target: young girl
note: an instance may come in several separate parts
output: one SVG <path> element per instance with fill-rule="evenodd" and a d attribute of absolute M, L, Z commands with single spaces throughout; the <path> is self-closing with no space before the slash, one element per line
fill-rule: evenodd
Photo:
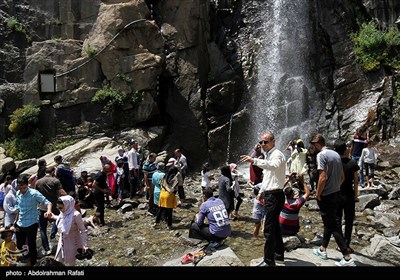
<path fill-rule="evenodd" d="M 0 230 L 1 234 L 1 238 L 4 240 L 1 244 L 1 252 L 0 250 L 1 255 L 0 266 L 13 266 L 13 260 L 15 263 L 16 259 L 16 255 L 12 255 L 11 256 L 10 251 L 14 251 L 14 253 L 17 249 L 16 242 L 12 240 L 13 232 L 6 227 L 7 228 L 1 228 Z"/>
<path fill-rule="evenodd" d="M 234 163 L 230 163 L 230 165 L 231 175 L 233 180 L 233 184 L 232 188 L 234 192 L 234 196 L 236 200 L 236 203 L 234 207 L 234 211 L 231 215 L 231 218 L 235 220 L 235 218 L 236 220 L 239 216 L 238 212 L 243 200 L 240 195 L 240 191 L 239 176 L 243 176 L 242 175 L 237 169 L 237 165 Z"/>
<path fill-rule="evenodd" d="M 66 266 L 75 266 L 76 260 L 76 255 L 78 254 L 78 250 L 83 248 L 83 252 L 85 252 L 89 249 L 87 242 L 87 232 L 80 212 L 74 208 L 75 200 L 72 196 L 66 195 L 59 198 L 57 202 L 57 208 L 61 211 L 59 216 L 52 214 L 50 218 L 55 219 L 58 230 L 61 235 L 59 240 L 55 257 L 56 260 L 62 263 Z"/>

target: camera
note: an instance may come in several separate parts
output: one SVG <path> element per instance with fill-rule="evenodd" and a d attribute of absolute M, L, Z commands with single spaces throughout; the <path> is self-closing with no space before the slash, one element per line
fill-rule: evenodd
<path fill-rule="evenodd" d="M 297 173 L 292 173 L 290 177 L 291 181 L 291 187 L 294 188 L 298 189 L 299 193 L 304 193 L 304 187 L 303 183 L 299 180 L 297 178 Z"/>

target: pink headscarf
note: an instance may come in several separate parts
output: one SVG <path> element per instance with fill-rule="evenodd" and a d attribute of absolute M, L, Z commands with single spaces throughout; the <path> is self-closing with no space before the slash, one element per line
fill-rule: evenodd
<path fill-rule="evenodd" d="M 68 234 L 70 230 L 72 223 L 75 210 L 74 206 L 75 204 L 75 200 L 72 196 L 68 195 L 64 195 L 66 196 L 60 196 L 59 200 L 60 199 L 61 199 L 64 205 L 65 209 L 64 213 L 60 211 L 60 215 L 58 217 L 56 221 L 56 224 L 60 232 L 64 234 Z"/>

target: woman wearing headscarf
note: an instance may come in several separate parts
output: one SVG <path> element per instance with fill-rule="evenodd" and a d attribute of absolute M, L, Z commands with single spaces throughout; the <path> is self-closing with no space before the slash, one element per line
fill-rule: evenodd
<path fill-rule="evenodd" d="M 108 186 L 111 192 L 111 196 L 114 198 L 115 196 L 116 198 L 117 192 L 116 182 L 114 174 L 117 172 L 117 168 L 116 164 L 115 164 L 105 156 L 101 156 L 100 158 L 100 162 L 101 161 L 103 168 L 105 164 L 109 164 L 111 169 L 111 172 L 109 173 L 107 178 Z"/>
<path fill-rule="evenodd" d="M 16 207 L 17 201 L 16 193 L 17 191 L 17 179 L 14 179 L 11 184 L 11 190 L 6 194 L 4 199 L 3 206 L 5 214 L 4 219 L 4 226 L 10 226 L 16 219 L 17 214 L 18 210 Z"/>
<path fill-rule="evenodd" d="M 60 236 L 55 256 L 56 260 L 62 263 L 66 266 L 75 266 L 76 260 L 76 256 L 78 253 L 78 249 L 83 249 L 84 254 L 88 250 L 87 237 L 87 232 L 82 219 L 81 213 L 74 208 L 75 200 L 71 195 L 60 196 L 57 202 L 57 208 L 61 211 L 59 216 L 52 214 L 52 218 L 56 220 L 56 223 Z"/>

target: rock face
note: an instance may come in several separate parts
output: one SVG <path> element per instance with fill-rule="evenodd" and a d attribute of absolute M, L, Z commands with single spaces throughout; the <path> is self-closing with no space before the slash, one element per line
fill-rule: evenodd
<path fill-rule="evenodd" d="M 265 1 L 204 1 L 200 0 L 186 1 L 114 0 L 100 1 L 77 0 L 61 1 L 33 0 L 26 4 L 19 1 L 1 0 L 0 5 L 0 58 L 2 65 L 0 72 L 0 141 L 10 138 L 8 115 L 24 104 L 31 103 L 41 106 L 41 130 L 48 139 L 68 133 L 78 137 L 120 128 L 154 125 L 167 125 L 165 136 L 156 150 L 181 148 L 189 160 L 189 167 L 195 168 L 208 159 L 216 166 L 228 160 L 227 147 L 241 152 L 252 147 L 243 148 L 243 137 L 250 121 L 247 105 L 253 94 L 258 70 L 255 58 L 263 44 L 262 27 L 265 20 L 261 12 Z M 391 139 L 396 135 L 400 122 L 395 86 L 399 76 L 395 73 L 386 73 L 383 69 L 365 75 L 355 61 L 350 35 L 357 30 L 357 18 L 374 19 L 384 27 L 393 25 L 400 16 L 400 5 L 398 1 L 363 1 L 359 3 L 343 0 L 313 1 L 310 6 L 310 15 L 313 33 L 309 48 L 311 52 L 309 63 L 315 83 L 308 101 L 321 100 L 325 107 L 316 108 L 313 121 L 310 125 L 331 138 L 342 137 L 348 140 L 359 126 L 370 127 L 371 137 L 379 141 Z M 96 92 L 106 85 L 132 95 L 139 95 L 143 98 L 137 104 L 126 103 L 111 114 L 103 113 L 103 104 L 90 102 Z M 43 93 L 39 91 L 38 72 L 54 68 L 56 75 L 56 93 Z M 14 19 L 18 23 L 10 27 Z"/>

